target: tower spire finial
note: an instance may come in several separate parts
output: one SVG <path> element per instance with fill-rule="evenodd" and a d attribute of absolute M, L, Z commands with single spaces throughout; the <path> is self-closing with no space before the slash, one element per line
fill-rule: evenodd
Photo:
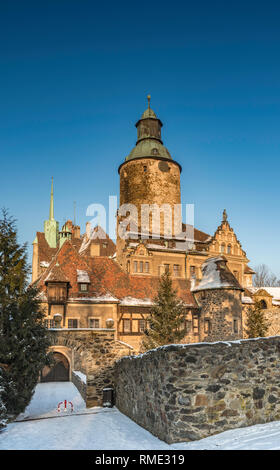
<path fill-rule="evenodd" d="M 49 216 L 49 220 L 54 220 L 54 206 L 53 189 L 53 175 L 52 177 L 51 192 L 50 207 Z"/>
<path fill-rule="evenodd" d="M 148 103 L 148 109 L 150 109 L 150 105 L 151 95 L 149 94 L 147 95 Z"/>

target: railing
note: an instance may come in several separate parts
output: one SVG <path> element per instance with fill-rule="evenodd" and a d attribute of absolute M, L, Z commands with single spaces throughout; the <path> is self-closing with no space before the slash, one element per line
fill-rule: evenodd
<path fill-rule="evenodd" d="M 51 303 L 65 303 L 67 301 L 67 297 L 65 296 L 48 296 L 48 302 Z"/>

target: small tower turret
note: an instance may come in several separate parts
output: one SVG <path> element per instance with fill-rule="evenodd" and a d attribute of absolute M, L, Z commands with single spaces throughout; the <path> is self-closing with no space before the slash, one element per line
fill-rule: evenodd
<path fill-rule="evenodd" d="M 65 241 L 73 239 L 72 238 L 72 231 L 69 226 L 67 222 L 63 225 L 63 226 L 60 232 L 59 233 L 59 249 L 63 245 Z"/>

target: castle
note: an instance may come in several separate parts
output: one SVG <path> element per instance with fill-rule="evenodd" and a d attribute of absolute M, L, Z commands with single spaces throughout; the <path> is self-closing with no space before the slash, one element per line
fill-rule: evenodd
<path fill-rule="evenodd" d="M 119 167 L 120 189 L 120 207 L 117 214 L 117 236 L 115 244 L 100 226 L 93 227 L 87 222 L 85 233 L 81 235 L 80 228 L 68 219 L 59 232 L 59 224 L 54 217 L 54 202 L 52 181 L 49 219 L 44 222 L 44 232 L 37 232 L 33 245 L 32 280 L 40 289 L 40 300 L 45 311 L 46 324 L 49 329 L 105 331 L 113 331 L 114 340 L 137 352 L 147 325 L 146 320 L 158 288 L 159 278 L 166 269 L 171 273 L 172 280 L 178 296 L 185 303 L 187 335 L 182 342 L 196 342 L 243 338 L 246 308 L 254 302 L 256 292 L 252 286 L 253 271 L 248 265 L 249 260 L 229 221 L 225 210 L 220 224 L 214 234 L 210 235 L 195 228 L 190 232 L 190 227 L 182 222 L 180 210 L 181 199 L 180 180 L 182 166 L 172 158 L 164 144 L 161 135 L 162 123 L 150 106 L 150 97 L 148 97 L 148 107 L 136 124 L 137 132 L 137 143 Z M 148 205 L 160 208 L 168 204 L 167 227 L 166 231 L 166 217 L 160 212 L 155 220 L 149 212 L 144 229 L 139 220 L 142 209 Z M 137 209 L 127 224 L 126 208 L 130 205 Z M 274 299 L 266 290 L 262 296 L 269 296 L 271 305 Z M 194 234 L 189 244 L 189 233 Z"/>

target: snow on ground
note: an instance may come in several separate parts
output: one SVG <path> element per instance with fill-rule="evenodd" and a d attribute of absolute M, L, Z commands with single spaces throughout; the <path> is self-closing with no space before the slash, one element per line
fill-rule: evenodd
<path fill-rule="evenodd" d="M 0 434 L 0 449 L 5 450 L 110 450 L 237 450 L 280 450 L 280 422 L 267 423 L 245 428 L 231 430 L 197 441 L 169 445 L 154 436 L 114 408 L 105 408 L 97 407 L 86 409 L 85 404 L 75 386 L 69 382 L 55 382 L 38 384 L 31 402 L 23 414 L 19 417 L 17 422 L 10 423 Z M 65 412 L 57 412 L 57 404 L 65 399 L 73 402 L 75 412 L 71 413 L 70 408 Z M 28 421 L 18 421 L 24 419 L 32 419 Z"/>
<path fill-rule="evenodd" d="M 86 409 L 85 403 L 79 392 L 72 382 L 50 382 L 48 383 L 39 383 L 36 387 L 35 392 L 30 403 L 23 413 L 18 416 L 17 420 L 21 420 L 25 418 L 35 418 L 51 416 L 58 416 L 59 414 L 57 410 L 59 402 L 66 400 L 73 402 L 74 414 Z M 71 406 L 68 406 L 67 414 L 71 413 Z M 60 409 L 64 410 L 65 405 L 61 405 Z"/>

